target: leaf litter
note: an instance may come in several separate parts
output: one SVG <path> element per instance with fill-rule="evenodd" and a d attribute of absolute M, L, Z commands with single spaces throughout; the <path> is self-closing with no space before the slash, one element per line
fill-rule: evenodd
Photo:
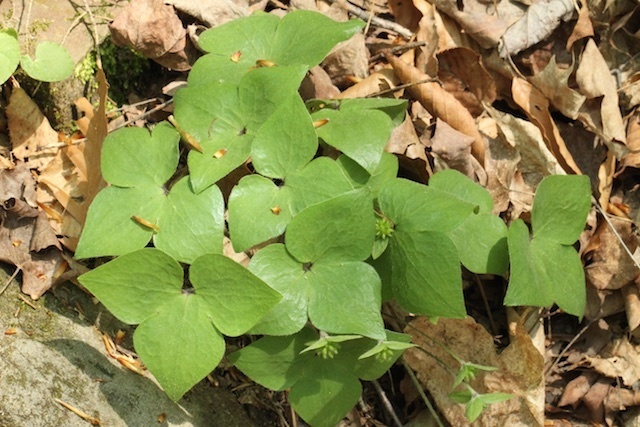
<path fill-rule="evenodd" d="M 411 100 L 406 119 L 391 137 L 386 150 L 398 156 L 403 174 L 423 183 L 436 171 L 453 167 L 485 186 L 493 196 L 494 212 L 510 222 L 520 218 L 529 220 L 535 188 L 545 176 L 556 174 L 588 174 L 603 212 L 592 208 L 589 223 L 579 242 L 587 280 L 587 307 L 583 324 L 557 311 L 522 313 L 519 321 L 501 322 L 503 290 L 497 277 L 464 275 L 470 317 L 462 320 L 442 319 L 436 324 L 401 313 L 414 340 L 455 370 L 456 362 L 426 335 L 446 345 L 454 354 L 470 362 L 495 366 L 499 370 L 481 375 L 473 383 L 484 392 L 509 392 L 517 398 L 486 407 L 480 425 L 565 425 L 579 421 L 617 425 L 632 415 L 624 409 L 640 405 L 638 364 L 640 356 L 640 280 L 637 228 L 640 212 L 640 61 L 634 50 L 639 41 L 631 23 L 639 8 L 630 2 L 587 1 L 577 4 L 564 0 L 510 2 L 475 0 L 416 0 L 355 6 L 389 19 L 389 26 L 372 24 L 365 36 L 354 37 L 316 68 L 303 83 L 308 97 L 331 98 L 390 96 Z M 96 110 L 87 101 L 78 101 L 85 116 L 77 121 L 79 135 L 58 135 L 23 89 L 13 87 L 0 124 L 0 133 L 10 135 L 0 158 L 1 233 L 0 248 L 1 259 L 23 271 L 23 292 L 37 299 L 67 270 L 67 251 L 75 250 L 90 201 L 105 184 L 100 172 L 99 154 L 108 130 L 106 111 L 107 81 L 98 75 L 100 101 Z M 197 33 L 193 18 L 211 27 L 257 10 L 265 10 L 281 15 L 294 8 L 317 10 L 344 21 L 348 15 L 341 5 L 310 1 L 285 3 L 204 1 L 195 6 L 188 1 L 131 3 L 112 23 L 112 38 L 173 70 L 188 70 L 196 59 Z M 441 415 L 454 425 L 467 425 L 463 406 L 448 399 L 453 377 L 432 358 L 413 348 L 404 357 L 434 400 Z M 422 44 L 398 56 L 389 52 L 408 43 L 392 29 L 395 22 L 409 29 Z M 416 400 L 405 383 L 395 401 L 398 412 Z M 375 425 L 375 414 L 361 410 L 363 425 Z M 232 254 L 231 244 L 223 252 L 248 262 L 252 252 Z M 545 328 L 546 334 L 526 332 L 525 322 Z M 614 23 L 606 33 L 603 23 Z M 188 26 L 183 17 L 192 16 Z"/>

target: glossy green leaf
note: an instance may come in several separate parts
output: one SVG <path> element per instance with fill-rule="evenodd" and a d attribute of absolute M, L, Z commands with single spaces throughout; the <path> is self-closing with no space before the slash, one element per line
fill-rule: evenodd
<path fill-rule="evenodd" d="M 425 231 L 405 231 L 397 229 L 390 241 L 390 253 L 392 265 L 392 285 L 394 295 L 402 307 L 411 312 L 431 316 L 457 318 L 464 317 L 466 313 L 462 289 L 461 274 L 457 250 L 452 241 L 444 233 Z"/>
<path fill-rule="evenodd" d="M 278 303 L 281 298 L 280 294 L 272 289 L 248 270 L 232 260 L 222 255 L 212 254 L 203 256 L 195 260 L 191 266 L 189 276 L 197 295 L 201 297 L 208 307 L 208 316 L 220 331 L 229 336 L 238 336 L 244 334 Z"/>
<path fill-rule="evenodd" d="M 121 187 L 139 187 L 145 185 L 163 186 L 175 171 L 178 164 L 179 156 L 178 144 L 179 135 L 168 123 L 164 122 L 155 126 L 151 135 L 145 128 L 124 128 L 109 134 L 105 139 L 102 150 L 101 171 L 104 178 L 108 183 Z"/>
<path fill-rule="evenodd" d="M 152 238 L 156 246 L 180 261 L 189 263 L 199 256 L 209 253 L 221 253 L 224 224 L 224 203 L 219 188 L 212 186 L 198 194 L 194 193 L 187 177 L 181 178 L 167 195 L 163 184 L 174 174 L 178 159 L 178 133 L 165 122 L 155 126 L 151 137 L 145 129 L 125 128 L 110 134 L 105 141 L 102 156 L 102 168 L 105 179 L 113 185 L 100 191 L 89 208 L 86 223 L 76 251 L 76 258 L 83 258 L 125 254 L 146 246 Z"/>
<path fill-rule="evenodd" d="M 271 238 L 281 235 L 285 230 L 293 215 L 292 208 L 292 195 L 290 189 L 285 186 L 281 187 L 276 186 L 272 181 L 259 175 L 250 175 L 242 178 L 233 189 L 229 198 L 229 230 L 232 243 L 236 252 L 246 250 Z"/>
<path fill-rule="evenodd" d="M 73 61 L 68 51 L 62 46 L 56 43 L 47 41 L 43 41 L 36 46 L 35 60 L 28 56 L 22 56 L 20 62 L 23 69 L 31 78 L 45 82 L 54 82 L 64 80 L 71 76 L 74 66 Z"/>
<path fill-rule="evenodd" d="M 79 278 L 80 283 L 88 289 L 119 319 L 128 324 L 138 324 L 155 313 L 157 309 L 181 293 L 183 278 L 183 271 L 179 264 L 171 257 L 160 250 L 146 248 L 124 255 L 82 275 Z"/>
<path fill-rule="evenodd" d="M 290 401 L 292 406 L 304 420 L 314 426 L 334 427 L 356 403 L 360 395 L 361 387 L 358 378 L 361 374 L 368 380 L 376 379 L 386 371 L 400 355 L 401 351 L 394 352 L 390 358 L 384 361 L 379 361 L 374 358 L 359 360 L 359 356 L 377 343 L 372 339 L 357 339 L 339 343 L 338 352 L 334 358 L 323 358 L 311 352 L 302 352 L 308 343 L 318 340 L 318 335 L 308 329 L 304 329 L 297 334 L 284 337 L 265 337 L 228 356 L 237 368 L 258 383 L 273 390 L 290 389 Z M 404 341 L 408 336 L 387 332 L 387 340 Z"/>
<path fill-rule="evenodd" d="M 478 206 L 477 213 L 491 213 L 493 209 L 493 200 L 490 193 L 484 188 L 456 170 L 448 169 L 435 173 L 429 181 L 429 187 L 433 189 L 437 189 L 448 193 L 466 202 Z"/>
<path fill-rule="evenodd" d="M 311 114 L 314 121 L 326 119 L 327 123 L 316 129 L 318 137 L 330 145 L 336 148 L 355 161 L 367 171 L 373 173 L 378 166 L 384 149 L 390 136 L 393 126 L 392 122 L 386 114 L 377 110 L 355 109 L 346 111 L 329 109 L 323 109 Z"/>
<path fill-rule="evenodd" d="M 20 47 L 15 30 L 11 29 L 0 30 L 0 84 L 2 84 L 8 80 L 11 75 L 15 72 L 20 60 Z"/>
<path fill-rule="evenodd" d="M 334 260 L 342 262 L 353 261 L 361 261 L 369 257 L 373 245 L 375 221 L 373 214 L 373 206 L 370 193 L 365 189 L 359 189 L 311 206 L 298 213 L 289 224 L 285 236 L 287 250 L 300 262 L 316 262 L 322 260 Z"/>
<path fill-rule="evenodd" d="M 213 79 L 237 82 L 239 77 L 255 66 L 258 60 L 266 60 L 277 66 L 302 65 L 307 69 L 319 64 L 322 60 L 336 44 L 349 38 L 360 30 L 364 25 L 363 21 L 355 20 L 337 22 L 319 13 L 299 10 L 287 14 L 280 20 L 274 16 L 261 13 L 233 21 L 206 31 L 200 36 L 199 43 L 204 50 L 211 53 L 196 63 L 188 82 L 209 81 Z M 239 56 L 233 56 L 239 51 Z"/>
<path fill-rule="evenodd" d="M 136 352 L 172 400 L 177 401 L 193 386 L 209 374 L 218 364 L 224 355 L 225 345 L 224 339 L 207 317 L 208 313 L 202 300 L 193 295 L 183 294 L 176 294 L 164 305 L 158 308 L 156 312 L 139 325 L 134 334 L 133 339 Z"/>
<path fill-rule="evenodd" d="M 446 192 L 428 187 L 418 183 L 399 178 L 387 182 L 381 190 L 378 197 L 381 210 L 385 216 L 393 221 L 397 227 L 407 231 L 432 231 L 447 232 L 453 230 L 465 221 L 468 216 L 472 214 L 474 206 L 455 197 Z"/>
<path fill-rule="evenodd" d="M 528 227 L 519 219 L 513 223 L 509 230 L 509 253 L 511 260 L 511 269 L 509 286 L 505 298 L 505 305 L 525 305 L 545 307 L 550 306 L 555 302 L 564 311 L 579 317 L 583 315 L 586 303 L 586 291 L 582 264 L 578 254 L 573 247 L 559 244 L 555 241 L 544 238 L 534 238 L 530 240 Z"/>
<path fill-rule="evenodd" d="M 251 332 L 255 333 L 277 335 L 291 334 L 300 330 L 309 318 L 315 327 L 334 334 L 358 334 L 380 339 L 384 338 L 384 329 L 380 312 L 380 280 L 373 268 L 362 262 L 347 262 L 327 260 L 321 260 L 310 266 L 305 266 L 290 255 L 282 244 L 272 244 L 260 251 L 253 257 L 249 269 L 273 288 L 283 295 L 283 299 L 258 324 Z"/>
<path fill-rule="evenodd" d="M 544 178 L 537 189 L 532 210 L 532 228 L 534 238 L 545 238 L 566 245 L 572 245 L 579 237 L 584 228 L 591 203 L 591 194 L 589 177 L 585 175 L 580 176 L 576 175 L 568 176 L 555 175 Z"/>
<path fill-rule="evenodd" d="M 398 160 L 396 156 L 387 152 L 383 152 L 379 165 L 374 172 L 370 174 L 357 163 L 346 155 L 341 155 L 337 160 L 338 165 L 342 168 L 355 188 L 359 188 L 365 185 L 371 192 L 373 197 L 376 198 L 380 190 L 385 183 L 395 178 L 398 172 Z"/>
<path fill-rule="evenodd" d="M 282 102 L 257 132 L 252 145 L 251 155 L 253 166 L 258 173 L 273 178 L 283 179 L 291 173 L 298 171 L 312 160 L 317 150 L 318 145 L 316 133 L 310 116 L 298 94 L 296 94 L 289 100 Z"/>
<path fill-rule="evenodd" d="M 143 362 L 154 375 L 171 398 L 177 400 L 190 388 L 215 368 L 224 353 L 224 341 L 219 331 L 235 336 L 245 333 L 280 300 L 280 295 L 247 270 L 230 259 L 221 255 L 206 255 L 195 260 L 190 271 L 190 281 L 195 289 L 186 291 L 182 289 L 184 280 L 182 267 L 170 256 L 157 249 L 146 248 L 125 255 L 79 277 L 79 281 L 103 302 L 110 311 L 121 320 L 128 323 L 140 323 L 134 335 L 134 345 Z"/>
<path fill-rule="evenodd" d="M 447 234 L 455 244 L 462 264 L 470 271 L 479 274 L 488 274 L 505 275 L 509 265 L 509 259 L 507 239 L 508 230 L 504 222 L 500 217 L 485 213 L 471 215 L 458 227 Z"/>
<path fill-rule="evenodd" d="M 356 188 L 336 161 L 326 157 L 320 157 L 312 161 L 301 170 L 288 176 L 285 181 L 286 186 L 291 189 L 293 196 L 293 206 L 294 214 L 301 211 L 305 208 L 335 197 L 353 190 Z"/>

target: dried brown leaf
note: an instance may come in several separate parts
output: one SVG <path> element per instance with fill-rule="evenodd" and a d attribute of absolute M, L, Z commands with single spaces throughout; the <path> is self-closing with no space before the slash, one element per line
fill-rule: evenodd
<path fill-rule="evenodd" d="M 51 161 L 57 150 L 56 148 L 44 148 L 57 145 L 58 139 L 58 134 L 51 126 L 36 104 L 21 87 L 13 88 L 6 111 L 13 156 L 28 163 L 29 168 L 41 170 Z"/>
<path fill-rule="evenodd" d="M 594 33 L 593 25 L 591 20 L 589 7 L 589 3 L 585 1 L 586 2 L 581 2 L 581 5 L 577 21 L 569 38 L 567 39 L 566 48 L 569 51 L 575 42 L 584 38 L 588 37 L 592 37 Z"/>
<path fill-rule="evenodd" d="M 632 115 L 628 118 L 627 131 L 627 146 L 630 152 L 625 155 L 622 162 L 624 166 L 640 168 L 640 110 L 636 109 Z"/>
<path fill-rule="evenodd" d="M 573 119 L 577 119 L 580 108 L 586 99 L 583 95 L 575 91 L 568 86 L 569 79 L 573 71 L 573 67 L 561 68 L 557 65 L 555 56 L 553 56 L 548 63 L 542 72 L 530 78 L 530 82 L 546 96 L 550 100 L 554 107 L 567 117 Z"/>
<path fill-rule="evenodd" d="M 566 172 L 581 173 L 566 145 L 549 111 L 549 101 L 541 91 L 525 80 L 520 78 L 514 78 L 512 84 L 512 91 L 513 99 L 525 112 L 527 116 L 540 130 L 547 146 L 556 159 Z"/>
<path fill-rule="evenodd" d="M 603 137 L 606 142 L 616 141 L 626 143 L 625 129 L 620 110 L 616 83 L 603 56 L 594 41 L 590 38 L 585 48 L 576 73 L 576 80 L 581 92 L 587 99 L 595 101 L 586 106 L 580 114 L 580 119 L 589 126 L 596 126 L 595 132 Z M 615 152 L 617 158 L 621 157 L 622 152 Z M 589 111 L 589 105 L 596 110 Z M 585 117 L 591 115 L 591 119 Z"/>
<path fill-rule="evenodd" d="M 480 163 L 484 164 L 485 143 L 471 114 L 453 95 L 445 91 L 439 84 L 434 82 L 417 83 L 431 78 L 411 65 L 387 53 L 386 58 L 390 62 L 399 78 L 405 84 L 416 84 L 407 89 L 411 95 L 417 99 L 432 115 L 441 119 L 457 130 L 473 138 L 472 153 Z"/>
<path fill-rule="evenodd" d="M 496 371 L 485 373 L 481 372 L 470 384 L 480 393 L 501 392 L 515 394 L 514 398 L 506 401 L 489 405 L 482 413 L 477 423 L 484 426 L 517 426 L 528 427 L 542 425 L 544 413 L 541 400 L 544 384 L 542 380 L 544 361 L 542 356 L 534 346 L 523 328 L 519 327 L 512 338 L 512 342 L 500 355 L 496 354 L 492 336 L 471 318 L 461 319 L 440 319 L 436 325 L 424 318 L 418 318 L 411 322 L 405 331 L 413 336 L 411 341 L 427 349 L 439 360 L 417 349 L 410 349 L 405 352 L 405 360 L 415 371 L 421 383 L 427 388 L 440 410 L 452 426 L 470 426 L 464 414 L 465 410 L 463 405 L 454 403 L 448 396 L 453 384 L 453 377 L 450 370 L 456 371 L 460 365 L 450 354 L 439 346 L 434 346 L 432 341 L 434 337 L 459 358 L 469 362 L 498 367 Z M 446 364 L 449 370 L 443 367 L 441 363 Z"/>

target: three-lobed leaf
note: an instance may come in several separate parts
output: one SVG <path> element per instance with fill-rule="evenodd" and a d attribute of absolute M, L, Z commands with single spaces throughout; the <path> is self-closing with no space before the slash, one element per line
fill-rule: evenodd
<path fill-rule="evenodd" d="M 177 400 L 190 388 L 216 367 L 224 353 L 224 342 L 221 333 L 236 336 L 246 332 L 279 301 L 280 295 L 243 267 L 222 255 L 205 255 L 195 260 L 190 271 L 190 279 L 195 291 L 183 290 L 183 268 L 171 257 L 158 249 L 146 248 L 122 256 L 80 276 L 79 281 L 103 302 L 114 315 L 124 322 L 139 325 L 134 335 L 134 344 L 142 360 L 172 399 Z"/>

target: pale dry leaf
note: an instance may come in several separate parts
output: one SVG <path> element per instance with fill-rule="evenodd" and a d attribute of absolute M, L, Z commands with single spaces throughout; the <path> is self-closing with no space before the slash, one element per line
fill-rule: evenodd
<path fill-rule="evenodd" d="M 615 157 L 611 151 L 607 151 L 607 157 L 598 169 L 598 183 L 599 201 L 600 205 L 604 211 L 608 211 L 609 203 L 613 186 L 613 179 L 616 169 L 616 161 Z"/>
<path fill-rule="evenodd" d="M 591 37 L 595 35 L 590 15 L 589 2 L 581 2 L 580 10 L 578 14 L 578 18 L 576 23 L 571 34 L 567 40 L 566 47 L 567 50 L 570 51 L 573 44 L 577 41 L 587 37 Z"/>
<path fill-rule="evenodd" d="M 450 126 L 474 139 L 471 149 L 474 156 L 482 165 L 484 161 L 485 143 L 477 127 L 474 119 L 467 109 L 451 94 L 447 92 L 436 82 L 417 83 L 422 81 L 429 80 L 430 76 L 426 75 L 416 68 L 397 58 L 387 53 L 386 57 L 394 69 L 401 82 L 407 84 L 412 83 L 417 85 L 408 88 L 409 93 L 421 103 L 429 113 L 447 122 Z"/>
<path fill-rule="evenodd" d="M 331 81 L 330 77 L 323 68 L 319 66 L 311 68 L 301 85 L 300 92 L 303 99 L 309 99 L 313 98 L 320 99 L 332 99 L 340 96 L 340 91 Z"/>
<path fill-rule="evenodd" d="M 399 81 L 392 68 L 385 68 L 377 71 L 359 82 L 333 97 L 335 99 L 357 98 L 361 98 L 398 86 Z M 400 91 L 395 93 L 401 95 Z M 324 97 L 317 97 L 322 99 Z"/>
<path fill-rule="evenodd" d="M 330 77 L 333 83 L 341 87 L 349 85 L 353 76 L 357 79 L 365 79 L 369 74 L 369 68 L 368 63 L 369 55 L 369 51 L 365 45 L 365 36 L 361 33 L 357 33 L 349 39 L 340 43 L 334 47 L 327 57 L 323 60 L 321 65 Z"/>
<path fill-rule="evenodd" d="M 625 300 L 625 309 L 629 330 L 633 333 L 640 325 L 640 275 L 631 283 L 621 289 Z"/>
<path fill-rule="evenodd" d="M 495 47 L 508 28 L 522 17 L 524 13 L 514 2 L 504 1 L 497 2 L 488 6 L 484 1 L 476 0 L 463 0 L 463 10 L 459 10 L 456 1 L 446 0 L 435 0 L 431 3 L 441 12 L 449 16 L 462 28 L 464 33 L 474 39 L 484 49 Z M 497 5 L 497 10 L 492 6 Z M 457 33 L 462 33 L 459 29 Z M 456 46 L 463 46 L 459 44 Z"/>
<path fill-rule="evenodd" d="M 522 17 L 505 31 L 499 45 L 500 56 L 504 58 L 508 56 L 516 54 L 547 38 L 558 26 L 562 21 L 566 22 L 572 18 L 575 12 L 574 5 L 571 0 L 544 0 L 533 3 Z"/>
<path fill-rule="evenodd" d="M 416 318 L 404 331 L 412 335 L 412 342 L 428 349 L 437 359 L 416 349 L 410 349 L 405 352 L 405 359 L 416 373 L 417 377 L 433 397 L 438 408 L 450 424 L 456 426 L 469 426 L 463 405 L 454 403 L 448 396 L 453 384 L 453 372 L 457 371 L 459 364 L 450 354 L 439 346 L 433 346 L 432 338 L 436 338 L 451 352 L 463 360 L 474 363 L 497 367 L 496 372 L 480 372 L 471 384 L 478 393 L 500 392 L 514 394 L 513 398 L 506 401 L 489 405 L 476 421 L 477 425 L 527 427 L 542 425 L 544 410 L 538 401 L 540 393 L 544 391 L 544 383 L 542 379 L 544 360 L 523 329 L 519 328 L 511 343 L 500 355 L 496 354 L 492 336 L 471 318 L 461 319 L 440 319 L 435 325 L 425 318 Z M 448 369 L 444 368 L 441 363 L 447 364 Z"/>
<path fill-rule="evenodd" d="M 585 269 L 585 274 L 590 283 L 599 290 L 617 290 L 628 284 L 640 273 L 634 263 L 627 254 L 622 245 L 606 221 L 601 220 L 594 234 L 587 245 L 589 249 L 585 249 L 585 256 L 590 262 Z M 632 230 L 632 226 L 628 221 L 618 220 L 612 216 L 611 221 L 617 232 L 622 238 L 623 244 L 627 246 L 633 254 L 638 245 L 638 240 Z"/>
<path fill-rule="evenodd" d="M 597 372 L 610 378 L 621 378 L 624 385 L 630 387 L 640 380 L 640 347 L 631 343 L 626 335 L 610 342 L 606 348 L 597 356 L 584 356 L 584 361 Z"/>
<path fill-rule="evenodd" d="M 640 109 L 636 109 L 628 118 L 627 131 L 627 146 L 629 151 L 623 159 L 622 164 L 627 167 L 631 167 L 640 168 Z"/>
<path fill-rule="evenodd" d="M 422 17 L 421 13 L 411 0 L 392 0 L 387 2 L 390 11 L 397 23 L 413 32 L 415 32 L 418 28 L 418 23 Z"/>
<path fill-rule="evenodd" d="M 521 160 L 518 150 L 506 142 L 501 135 L 494 138 L 490 138 L 485 159 L 485 170 L 487 174 L 487 183 L 486 187 L 493 199 L 494 204 L 493 213 L 498 214 L 507 210 L 512 199 L 510 191 L 512 179 L 516 172 L 517 167 Z"/>
<path fill-rule="evenodd" d="M 580 174 L 580 169 L 575 162 L 572 155 L 567 148 L 565 143 L 549 111 L 549 100 L 545 97 L 543 93 L 526 80 L 519 78 L 514 78 L 512 84 L 512 91 L 513 99 L 524 111 L 531 122 L 537 126 L 540 130 L 547 146 L 556 159 L 565 171 Z"/>
<path fill-rule="evenodd" d="M 416 57 L 414 65 L 419 69 L 430 75 L 437 75 L 438 64 L 434 54 L 438 51 L 439 42 L 439 38 L 436 20 L 437 11 L 433 5 L 425 0 L 413 0 L 413 4 L 420 12 L 422 17 L 418 23 L 418 28 L 415 34 L 416 41 L 423 42 L 427 44 L 416 49 Z"/>
<path fill-rule="evenodd" d="M 58 144 L 58 134 L 51 126 L 36 104 L 22 88 L 18 87 L 13 89 L 6 110 L 10 139 L 12 146 L 12 152 L 15 157 L 28 163 L 29 168 L 41 170 L 49 163 L 56 153 L 57 148 L 47 148 Z"/>
<path fill-rule="evenodd" d="M 541 73 L 529 78 L 530 82 L 546 96 L 551 101 L 552 105 L 568 118 L 577 119 L 580 108 L 586 99 L 586 97 L 572 89 L 568 86 L 570 77 L 573 71 L 573 67 L 563 68 L 557 66 L 555 54 Z"/>
<path fill-rule="evenodd" d="M 608 143 L 614 140 L 622 143 L 626 143 L 625 129 L 620 110 L 616 83 L 603 56 L 594 41 L 590 38 L 585 48 L 576 73 L 576 80 L 581 92 L 588 99 L 593 100 L 600 99 L 598 113 L 600 117 L 590 121 L 585 118 L 586 124 L 597 126 L 601 123 L 601 129 L 595 129 Z M 616 157 L 620 158 L 622 153 L 615 151 Z M 581 112 L 581 116 L 588 114 L 588 111 Z"/>
<path fill-rule="evenodd" d="M 558 407 L 571 406 L 575 409 L 581 402 L 583 397 L 585 396 L 596 379 L 596 375 L 593 372 L 587 371 L 567 383 L 561 398 L 557 405 Z"/>
<path fill-rule="evenodd" d="M 210 27 L 214 27 L 235 19 L 247 16 L 252 12 L 248 6 L 247 2 L 235 2 L 231 0 L 200 0 L 196 2 L 189 0 L 168 0 L 164 2 L 172 5 L 178 10 L 188 15 L 193 16 Z"/>

